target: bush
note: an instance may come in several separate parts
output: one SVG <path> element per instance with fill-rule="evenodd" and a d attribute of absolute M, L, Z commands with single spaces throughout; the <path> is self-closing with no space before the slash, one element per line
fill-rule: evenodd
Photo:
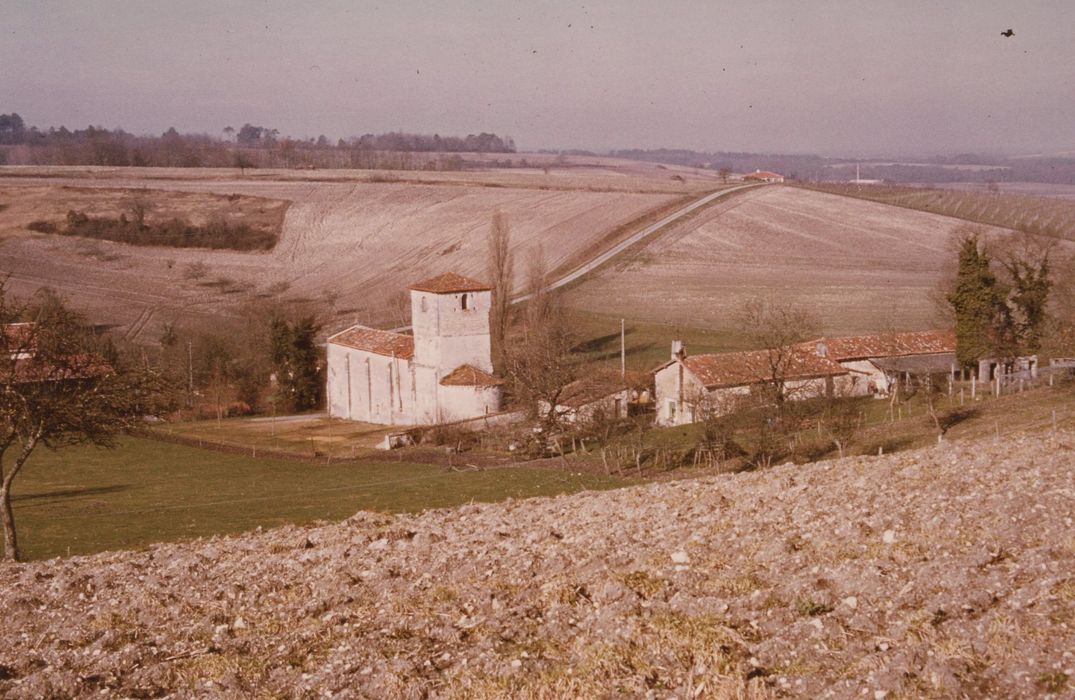
<path fill-rule="evenodd" d="M 46 233 L 57 233 L 57 226 L 51 222 L 43 220 L 35 220 L 27 225 L 27 229 L 37 232 Z"/>
<path fill-rule="evenodd" d="M 175 247 L 244 250 L 269 250 L 276 244 L 276 235 L 272 232 L 254 228 L 246 224 L 231 224 L 221 218 L 202 225 L 195 225 L 179 218 L 151 224 L 128 221 L 124 215 L 118 218 L 100 217 L 91 217 L 82 212 L 70 210 L 66 218 L 66 227 L 58 232 L 64 235 L 106 240 L 136 245 Z"/>

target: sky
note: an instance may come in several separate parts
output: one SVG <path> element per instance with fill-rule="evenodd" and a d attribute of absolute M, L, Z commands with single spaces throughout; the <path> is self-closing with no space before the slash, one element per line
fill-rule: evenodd
<path fill-rule="evenodd" d="M 576 2 L 487 0 L 294 1 L 0 0 L 0 113 L 18 112 L 29 125 L 77 127 L 93 124 L 143 134 L 177 130 L 219 135 L 225 126 L 264 125 L 296 137 L 340 137 L 397 130 L 455 135 L 488 131 L 513 137 L 520 149 L 686 148 L 710 151 L 748 151 L 906 157 L 969 151 L 1017 154 L 1075 152 L 1075 1 L 782 0 L 620 0 Z"/>

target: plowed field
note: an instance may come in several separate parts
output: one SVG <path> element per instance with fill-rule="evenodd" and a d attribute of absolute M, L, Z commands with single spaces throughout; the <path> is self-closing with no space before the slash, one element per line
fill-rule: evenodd
<path fill-rule="evenodd" d="M 22 295 L 46 285 L 55 287 L 97 321 L 119 325 L 132 337 L 156 339 L 163 323 L 198 317 L 213 319 L 233 315 L 241 305 L 261 296 L 315 301 L 335 316 L 334 324 L 407 322 L 401 295 L 408 283 L 448 270 L 484 277 L 486 236 L 492 212 L 500 209 L 508 216 L 519 261 L 531 247 L 541 244 L 552 269 L 576 258 L 622 225 L 699 187 L 697 182 L 647 190 L 604 190 L 583 178 L 535 176 L 528 187 L 524 178 L 498 185 L 487 172 L 427 183 L 389 181 L 322 181 L 302 178 L 307 173 L 235 177 L 235 173 L 122 169 L 106 171 L 0 170 L 0 272 L 10 275 L 9 288 Z M 270 252 L 254 253 L 141 247 L 33 233 L 25 227 L 41 213 L 23 204 L 30 198 L 43 199 L 42 210 L 63 211 L 71 192 L 63 186 L 78 186 L 81 198 L 95 187 L 115 193 L 118 188 L 149 188 L 142 196 L 170 199 L 160 191 L 246 195 L 289 202 L 278 245 Z M 50 188 L 51 197 L 41 197 L 42 188 Z"/>
<path fill-rule="evenodd" d="M 629 318 L 722 329 L 730 329 L 734 312 L 746 300 L 755 296 L 792 300 L 813 310 L 828 333 L 850 333 L 892 329 L 922 329 L 939 323 L 931 295 L 952 255 L 948 238 L 967 221 L 839 196 L 788 187 L 766 187 L 738 195 L 654 239 L 617 264 L 605 268 L 569 292 L 571 305 L 582 309 L 620 315 Z M 1064 242 L 1059 253 L 1070 257 L 1075 245 Z M 1009 235 L 1005 229 L 987 229 L 989 235 Z"/>

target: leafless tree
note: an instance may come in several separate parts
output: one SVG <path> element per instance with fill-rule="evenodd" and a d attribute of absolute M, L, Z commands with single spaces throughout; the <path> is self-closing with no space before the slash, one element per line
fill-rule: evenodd
<path fill-rule="evenodd" d="M 701 427 L 699 438 L 699 445 L 711 467 L 714 460 L 721 464 L 739 450 L 734 438 L 741 425 L 741 416 L 739 412 L 743 407 L 740 397 L 729 396 L 717 398 L 704 391 L 700 391 L 690 397 L 690 401 L 695 420 Z"/>
<path fill-rule="evenodd" d="M 774 302 L 759 298 L 755 298 L 744 303 L 736 312 L 735 319 L 738 331 L 755 347 L 764 351 L 765 367 L 759 368 L 767 377 L 763 388 L 770 393 L 772 401 L 778 405 L 783 404 L 791 392 L 786 385 L 786 379 L 798 353 L 803 351 L 798 345 L 817 333 L 817 320 L 804 308 L 785 302 Z"/>
<path fill-rule="evenodd" d="M 528 302 L 523 321 L 514 331 L 510 342 L 506 344 L 505 367 L 510 389 L 515 400 L 535 417 L 541 415 L 540 406 L 544 403 L 553 409 L 544 412 L 541 416 L 546 429 L 555 429 L 560 421 L 556 409 L 564 390 L 576 377 L 576 367 L 571 356 L 572 339 L 558 295 L 548 289 L 547 268 L 542 250 L 538 247 L 532 253 L 528 267 L 529 289 L 532 295 Z"/>
<path fill-rule="evenodd" d="M 510 318 L 511 295 L 514 276 L 514 261 L 510 246 L 510 227 L 506 217 L 500 210 L 493 213 L 488 239 L 488 274 L 493 288 L 490 314 L 491 346 L 494 369 L 499 373 L 503 373 L 505 366 L 504 350 Z"/>

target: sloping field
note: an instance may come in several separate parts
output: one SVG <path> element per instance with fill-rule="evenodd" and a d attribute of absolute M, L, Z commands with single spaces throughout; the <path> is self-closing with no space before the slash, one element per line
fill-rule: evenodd
<path fill-rule="evenodd" d="M 570 304 L 580 309 L 622 315 L 630 318 L 724 329 L 732 327 L 734 311 L 747 299 L 758 296 L 794 301 L 813 310 L 824 325 L 823 331 L 831 334 L 934 327 L 938 322 L 930 295 L 954 253 L 949 248 L 950 233 L 968 222 L 938 215 L 797 188 L 770 186 L 739 194 L 656 238 L 616 264 L 600 271 L 569 293 Z M 1075 245 L 1063 241 L 1060 253 L 1070 255 Z M 987 229 L 993 235 L 1007 235 L 1003 229 Z"/>
<path fill-rule="evenodd" d="M 965 190 L 879 185 L 855 185 L 844 183 L 820 183 L 809 186 L 820 190 L 967 220 L 1075 242 L 1075 203 L 1058 196 L 1039 196 L 1031 190 L 1020 193 L 1016 190 L 991 192 Z M 1047 191 L 1058 192 L 1058 186 L 1046 186 Z"/>
<path fill-rule="evenodd" d="M 341 524 L 276 530 L 127 552 L 0 567 L 0 694 L 12 698 L 113 696 L 550 698 L 575 697 L 839 698 L 1070 697 L 1075 690 L 1075 498 L 1075 433 L 952 444 L 884 457 L 863 457 L 603 492 L 484 505 L 398 516 L 362 512 Z"/>
<path fill-rule="evenodd" d="M 0 177 L 3 192 L 50 186 L 61 210 L 68 193 L 61 186 L 78 186 L 80 190 L 148 187 L 153 191 L 250 195 L 289 202 L 279 244 L 269 253 L 252 253 L 139 247 L 34 233 L 25 228 L 35 213 L 21 206 L 0 207 L 0 271 L 11 276 L 10 285 L 17 293 L 28 293 L 44 285 L 56 287 L 97 320 L 126 327 L 129 335 L 156 338 L 162 323 L 194 316 L 227 316 L 242 304 L 261 296 L 313 300 L 335 313 L 339 324 L 407 322 L 401 295 L 407 284 L 446 269 L 480 277 L 485 276 L 486 234 L 493 211 L 502 210 L 509 219 L 518 258 L 523 261 L 529 248 L 541 244 L 552 268 L 576 258 L 621 225 L 684 196 L 684 191 L 667 193 L 507 186 L 453 182 L 420 185 L 410 182 L 329 182 L 268 179 L 230 179 L 180 172 L 177 179 L 167 179 L 162 172 L 112 171 L 111 176 L 95 171 L 91 177 Z"/>

